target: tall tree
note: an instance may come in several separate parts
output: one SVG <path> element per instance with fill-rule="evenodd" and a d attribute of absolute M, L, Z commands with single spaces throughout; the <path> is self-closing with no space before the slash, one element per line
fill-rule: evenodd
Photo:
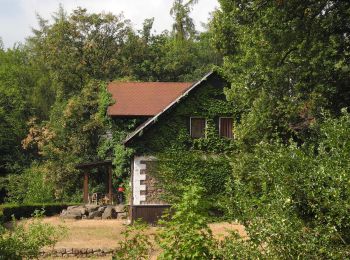
<path fill-rule="evenodd" d="M 173 30 L 174 36 L 175 34 L 176 39 L 181 40 L 188 39 L 189 37 L 193 37 L 195 33 L 195 26 L 193 22 L 193 20 L 189 15 L 192 9 L 192 6 L 198 2 L 198 0 L 190 0 L 186 3 L 185 4 L 183 0 L 174 0 L 173 6 L 172 7 L 170 11 L 170 15 L 174 18 Z"/>
<path fill-rule="evenodd" d="M 217 48 L 225 55 L 224 73 L 232 83 L 228 96 L 236 105 L 235 109 L 240 118 L 240 123 L 236 130 L 237 136 L 248 141 L 255 142 L 269 137 L 275 132 L 279 132 L 282 136 L 299 135 L 303 134 L 319 115 L 321 107 L 327 108 L 335 113 L 339 113 L 341 107 L 350 105 L 350 91 L 349 87 L 350 79 L 350 2 L 339 0 L 306 1 L 300 0 L 282 1 L 238 0 L 234 1 L 226 0 L 220 0 L 221 9 L 216 12 L 212 25 L 215 35 Z"/>

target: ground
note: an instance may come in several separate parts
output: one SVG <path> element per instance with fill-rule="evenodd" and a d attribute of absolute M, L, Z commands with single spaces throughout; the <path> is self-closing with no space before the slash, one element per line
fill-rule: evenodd
<path fill-rule="evenodd" d="M 121 232 L 126 229 L 125 220 L 63 220 L 58 217 L 47 217 L 42 221 L 57 226 L 61 225 L 67 228 L 68 232 L 67 236 L 61 240 L 56 244 L 55 248 L 116 248 L 119 242 L 122 238 Z M 241 236 L 246 236 L 243 225 L 233 224 L 225 222 L 220 223 L 214 223 L 209 225 L 212 230 L 215 237 L 221 238 L 226 235 L 227 235 L 229 230 L 237 230 Z M 157 232 L 157 227 L 150 227 L 147 231 L 149 234 Z M 106 259 L 111 259 L 111 257 L 100 257 L 95 259 L 103 260 Z M 48 258 L 57 260 L 58 258 Z M 154 259 L 157 258 L 155 254 Z"/>

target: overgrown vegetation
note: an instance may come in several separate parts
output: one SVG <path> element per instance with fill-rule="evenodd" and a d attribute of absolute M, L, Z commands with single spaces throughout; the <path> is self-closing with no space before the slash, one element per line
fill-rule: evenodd
<path fill-rule="evenodd" d="M 19 223 L 13 222 L 13 227 L 9 230 L 1 226 L 0 227 L 0 259 L 33 259 L 38 257 L 40 253 L 40 249 L 45 246 L 54 246 L 58 239 L 65 235 L 65 229 L 62 227 L 54 227 L 48 224 L 42 223 L 40 219 L 42 213 L 38 210 L 34 215 L 34 217 L 31 221 L 31 223 L 25 226 L 23 223 Z"/>
<path fill-rule="evenodd" d="M 350 2 L 340 0 L 322 0 L 318 1 L 284 0 L 263 1 L 259 0 L 219 0 L 220 8 L 214 12 L 207 31 L 202 33 L 196 32 L 189 14 L 196 1 L 175 0 L 171 11 L 174 21 L 174 31 L 152 34 L 153 19 L 146 19 L 142 31 L 136 32 L 124 17 L 110 14 L 90 14 L 82 7 L 67 15 L 61 7 L 51 23 L 39 18 L 39 27 L 23 45 L 12 49 L 0 50 L 0 166 L 2 192 L 10 202 L 47 202 L 72 198 L 80 188 L 81 178 L 74 166 L 82 161 L 111 158 L 116 166 L 115 175 L 123 177 L 128 175 L 128 158 L 135 152 L 161 157 L 157 176 L 168 200 L 174 203 L 175 215 L 165 226 L 161 236 L 162 258 L 251 259 L 338 259 L 350 257 L 349 243 L 350 173 L 348 160 L 350 148 L 350 118 L 349 114 L 350 96 Z M 214 89 L 210 83 L 193 97 L 188 97 L 175 108 L 171 118 L 163 117 L 154 128 L 145 131 L 135 146 L 125 149 L 119 142 L 133 129 L 143 121 L 138 119 L 124 119 L 112 121 L 106 117 L 106 109 L 110 100 L 104 84 L 111 80 L 162 81 L 195 81 L 214 65 L 229 85 Z M 202 203 L 221 208 L 225 213 L 225 217 L 238 220 L 245 225 L 249 239 L 243 239 L 234 234 L 221 241 L 216 241 L 208 231 Z M 190 139 L 185 121 L 189 115 L 207 118 L 206 138 Z M 235 122 L 233 140 L 218 138 L 216 124 L 218 114 L 232 116 Z M 139 247 L 130 249 L 126 243 L 121 245 L 127 258 L 127 251 L 141 258 L 147 254 L 144 237 L 140 236 L 133 243 Z"/>

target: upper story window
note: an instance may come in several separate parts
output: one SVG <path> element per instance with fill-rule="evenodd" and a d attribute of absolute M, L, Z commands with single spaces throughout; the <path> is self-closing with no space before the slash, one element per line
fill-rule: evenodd
<path fill-rule="evenodd" d="M 219 120 L 219 131 L 220 137 L 233 138 L 233 118 L 225 117 L 221 117 Z"/>
<path fill-rule="evenodd" d="M 190 120 L 190 129 L 191 137 L 194 138 L 204 138 L 205 136 L 206 120 L 205 118 L 195 117 L 191 117 Z"/>

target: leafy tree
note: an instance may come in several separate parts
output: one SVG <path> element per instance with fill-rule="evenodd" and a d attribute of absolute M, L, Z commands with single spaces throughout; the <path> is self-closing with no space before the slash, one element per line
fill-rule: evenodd
<path fill-rule="evenodd" d="M 229 99 L 234 101 L 235 105 L 234 109 L 241 119 L 236 129 L 237 137 L 250 144 L 263 140 L 267 140 L 276 132 L 287 140 L 292 135 L 302 139 L 309 134 L 307 130 L 311 122 L 320 117 L 320 106 L 331 110 L 334 114 L 339 114 L 341 108 L 349 105 L 350 97 L 348 85 L 349 81 L 349 19 L 350 5 L 348 1 L 302 1 L 298 0 L 288 1 L 274 1 L 240 0 L 234 1 L 220 0 L 221 10 L 217 11 L 211 25 L 215 35 L 216 46 L 225 56 L 223 70 L 224 75 L 232 82 L 231 88 L 227 93 Z"/>
<path fill-rule="evenodd" d="M 193 22 L 193 19 L 189 16 L 192 6 L 198 2 L 198 0 L 189 0 L 185 5 L 183 0 L 174 0 L 173 6 L 172 7 L 170 11 L 170 15 L 172 15 L 174 19 L 173 30 L 173 35 L 174 33 L 176 39 L 181 41 L 189 38 L 194 36 L 196 32 L 195 30 L 195 26 Z"/>
<path fill-rule="evenodd" d="M 39 29 L 33 31 L 35 35 L 28 39 L 28 47 L 37 62 L 46 64 L 53 79 L 54 88 L 57 97 L 61 97 L 66 98 L 78 93 L 87 82 L 91 78 L 103 80 L 111 80 L 125 74 L 128 67 L 124 60 L 120 58 L 120 53 L 131 30 L 129 22 L 120 15 L 116 16 L 110 13 L 106 14 L 89 14 L 86 9 L 79 8 L 75 10 L 68 16 L 61 5 L 58 12 L 53 15 L 54 22 L 51 25 L 46 21 L 39 17 Z"/>
<path fill-rule="evenodd" d="M 327 118 L 319 127 L 318 144 L 309 142 L 300 147 L 296 144 L 286 145 L 280 142 L 260 143 L 251 152 L 238 154 L 234 159 L 232 181 L 229 188 L 227 208 L 234 217 L 239 219 L 245 226 L 254 248 L 262 247 L 267 259 L 289 259 L 293 258 L 312 259 L 336 259 L 349 257 L 350 247 L 348 214 L 350 193 L 349 192 L 349 164 L 343 159 L 348 157 L 350 141 L 349 136 L 350 116 L 344 109 L 344 114 L 339 118 Z"/>

